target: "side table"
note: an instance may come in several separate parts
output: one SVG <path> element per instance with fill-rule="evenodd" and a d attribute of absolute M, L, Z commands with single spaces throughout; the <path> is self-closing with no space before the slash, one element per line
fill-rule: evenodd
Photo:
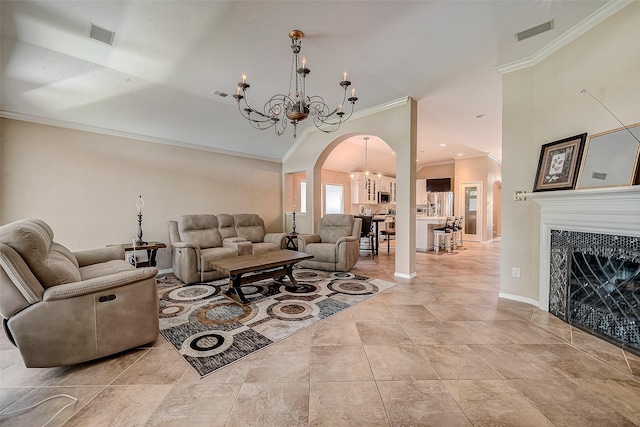
<path fill-rule="evenodd" d="M 284 237 L 286 237 L 286 248 L 288 249 L 297 251 L 298 250 L 297 241 L 298 234 L 294 234 L 288 234 Z"/>
<path fill-rule="evenodd" d="M 134 250 L 146 250 L 148 258 L 148 261 L 144 262 L 140 262 L 135 265 L 138 267 L 156 267 L 156 258 L 157 250 L 162 248 L 166 248 L 166 245 L 164 243 L 156 241 L 150 241 L 143 245 L 136 245 Z M 133 251 L 134 248 L 131 242 L 127 244 L 121 244 L 124 248 L 125 252 Z"/>

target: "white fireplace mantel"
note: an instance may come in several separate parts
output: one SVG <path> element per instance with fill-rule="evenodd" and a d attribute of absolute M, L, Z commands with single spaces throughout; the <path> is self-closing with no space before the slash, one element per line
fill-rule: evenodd
<path fill-rule="evenodd" d="M 551 230 L 557 230 L 628 236 L 640 236 L 640 185 L 633 186 L 529 193 L 522 195 L 540 204 L 540 275 L 539 308 L 548 311 L 549 305 L 549 288 L 550 244 Z"/>

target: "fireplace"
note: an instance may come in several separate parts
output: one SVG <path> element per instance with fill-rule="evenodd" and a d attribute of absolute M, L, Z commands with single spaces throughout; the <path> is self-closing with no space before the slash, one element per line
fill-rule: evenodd
<path fill-rule="evenodd" d="M 558 230 L 551 230 L 549 312 L 568 323 L 611 342 L 625 349 L 640 355 L 640 257 L 639 238 L 632 237 Z"/>
<path fill-rule="evenodd" d="M 609 341 L 624 349 L 640 355 L 640 186 L 561 191 L 526 194 L 540 205 L 540 231 L 539 308 L 546 310 L 572 325 Z"/>

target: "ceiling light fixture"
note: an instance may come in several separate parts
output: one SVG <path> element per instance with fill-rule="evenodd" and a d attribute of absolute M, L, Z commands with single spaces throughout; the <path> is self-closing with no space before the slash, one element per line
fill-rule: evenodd
<path fill-rule="evenodd" d="M 379 172 L 375 173 L 371 172 L 369 168 L 368 167 L 368 143 L 369 137 L 363 137 L 365 150 L 364 157 L 365 162 L 364 164 L 364 168 L 363 172 L 365 176 L 365 178 L 369 178 L 371 176 L 378 178 L 378 179 L 382 177 L 382 173 Z M 350 175 L 351 179 L 355 179 L 355 173 L 352 172 Z M 369 185 L 363 182 L 362 184 L 365 185 Z"/>
<path fill-rule="evenodd" d="M 312 114 L 314 124 L 318 129 L 326 133 L 336 131 L 340 125 L 351 117 L 355 103 L 358 99 L 355 95 L 355 88 L 351 92 L 351 96 L 347 98 L 347 90 L 351 83 L 347 78 L 347 71 L 343 75 L 343 80 L 338 84 L 344 89 L 344 96 L 342 102 L 332 111 L 321 96 L 306 96 L 305 80 L 310 71 L 306 66 L 306 61 L 304 56 L 300 62 L 301 40 L 304 36 L 303 32 L 299 30 L 292 30 L 289 34 L 293 54 L 289 90 L 288 94 L 278 94 L 273 96 L 265 103 L 262 111 L 257 110 L 250 106 L 247 97 L 247 90 L 250 86 L 247 82 L 246 75 L 242 75 L 242 81 L 237 84 L 237 93 L 233 95 L 237 102 L 240 113 L 256 129 L 263 130 L 274 127 L 276 135 L 282 135 L 286 129 L 288 120 L 293 125 L 295 138 L 298 124 Z M 347 114 L 342 110 L 346 100 L 351 104 L 351 111 Z M 241 107 L 241 100 L 245 101 Z"/>

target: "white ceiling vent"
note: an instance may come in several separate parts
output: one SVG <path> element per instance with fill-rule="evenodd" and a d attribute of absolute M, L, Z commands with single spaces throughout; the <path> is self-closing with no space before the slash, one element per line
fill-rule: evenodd
<path fill-rule="evenodd" d="M 89 37 L 107 44 L 112 45 L 115 36 L 115 32 L 99 27 L 92 23 L 90 23 L 89 33 Z"/>
<path fill-rule="evenodd" d="M 214 89 L 214 90 L 211 91 L 210 94 L 213 94 L 224 98 L 228 96 L 228 94 Z"/>
<path fill-rule="evenodd" d="M 523 40 L 553 29 L 554 27 L 554 20 L 549 21 L 537 26 L 533 27 L 518 33 L 516 35 L 518 42 Z"/>

